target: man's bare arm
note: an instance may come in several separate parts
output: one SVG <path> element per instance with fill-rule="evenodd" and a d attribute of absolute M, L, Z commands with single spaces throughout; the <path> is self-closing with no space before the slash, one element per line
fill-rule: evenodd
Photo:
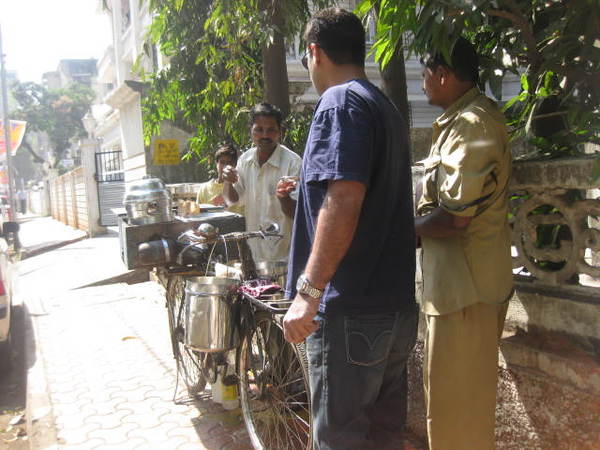
<path fill-rule="evenodd" d="M 223 196 L 227 206 L 231 206 L 239 201 L 239 196 L 236 190 L 233 186 L 233 183 L 237 182 L 239 178 L 238 172 L 235 167 L 231 166 L 226 166 L 223 171 L 223 179 L 224 183 L 223 190 Z"/>
<path fill-rule="evenodd" d="M 282 211 L 286 216 L 293 219 L 295 214 L 296 202 L 291 197 L 287 196 L 285 197 L 278 197 Z"/>
<path fill-rule="evenodd" d="M 415 217 L 415 228 L 417 236 L 423 237 L 440 238 L 451 237 L 457 235 L 470 224 L 472 217 L 464 217 L 453 215 L 440 207 L 436 207 L 430 214 Z"/>
<path fill-rule="evenodd" d="M 228 206 L 231 206 L 239 201 L 239 196 L 237 192 L 233 186 L 232 183 L 226 181 L 224 182 L 223 193 L 223 197 Z"/>
<path fill-rule="evenodd" d="M 323 289 L 333 276 L 340 262 L 345 255 L 354 237 L 366 190 L 366 186 L 362 183 L 350 181 L 331 181 L 318 216 L 314 243 L 304 273 L 312 285 L 317 288 Z M 287 312 L 283 321 L 285 339 L 290 342 L 299 343 L 319 327 L 313 320 L 317 313 L 320 300 L 307 295 L 298 293 Z"/>

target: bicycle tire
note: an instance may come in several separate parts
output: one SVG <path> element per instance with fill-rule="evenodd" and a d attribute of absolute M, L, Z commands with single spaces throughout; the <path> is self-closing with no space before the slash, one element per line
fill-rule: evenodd
<path fill-rule="evenodd" d="M 238 372 L 240 400 L 244 421 L 254 449 L 264 450 L 303 450 L 312 448 L 311 433 L 311 410 L 306 356 L 303 348 L 284 341 L 280 318 L 266 313 L 259 312 L 254 315 L 254 325 L 243 339 L 238 354 Z"/>
<path fill-rule="evenodd" d="M 185 331 L 185 279 L 181 276 L 173 276 L 168 279 L 166 292 L 168 313 L 170 332 L 173 354 L 176 361 L 177 374 L 183 381 L 187 389 L 189 395 L 193 397 L 201 393 L 206 386 L 207 381 L 203 374 L 202 365 L 204 354 L 187 348 L 184 343 Z"/>

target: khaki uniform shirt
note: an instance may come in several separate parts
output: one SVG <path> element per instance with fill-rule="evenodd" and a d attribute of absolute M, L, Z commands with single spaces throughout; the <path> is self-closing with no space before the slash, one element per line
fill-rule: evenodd
<path fill-rule="evenodd" d="M 283 145 L 278 145 L 272 155 L 261 167 L 258 162 L 256 148 L 252 148 L 242 154 L 238 161 L 237 168 L 239 179 L 234 185 L 239 197 L 239 204 L 244 206 L 246 214 L 246 230 L 253 231 L 264 228 L 270 223 L 274 222 L 278 224 L 283 238 L 252 239 L 248 240 L 255 261 L 266 261 L 283 260 L 287 261 L 289 252 L 293 219 L 289 218 L 283 213 L 280 202 L 276 196 L 276 187 L 280 178 L 284 176 L 299 176 L 302 162 L 300 157 Z"/>
<path fill-rule="evenodd" d="M 212 179 L 208 181 L 203 183 L 199 187 L 196 199 L 196 203 L 201 204 L 212 204 L 213 199 L 218 196 L 222 196 L 224 184 L 222 183 L 218 183 L 217 179 Z M 243 207 L 237 204 L 236 204 L 226 208 L 228 211 L 240 214 L 243 214 Z"/>
<path fill-rule="evenodd" d="M 478 302 L 494 304 L 504 302 L 512 292 L 511 234 L 508 222 L 508 197 L 507 186 L 511 169 L 511 156 L 504 117 L 494 104 L 477 89 L 472 88 L 433 123 L 432 146 L 428 158 L 422 162 L 425 172 L 423 179 L 423 196 L 417 208 L 417 215 L 424 215 L 439 206 L 458 216 L 473 217 L 471 223 L 456 236 L 444 238 L 422 238 L 423 299 L 422 308 L 426 314 L 438 315 L 451 313 Z"/>

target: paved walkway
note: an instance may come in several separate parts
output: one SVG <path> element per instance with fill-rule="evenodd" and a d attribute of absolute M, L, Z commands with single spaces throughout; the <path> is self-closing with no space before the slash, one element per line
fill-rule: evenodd
<path fill-rule="evenodd" d="M 37 354 L 45 368 L 47 388 L 42 380 L 38 392 L 47 390 L 57 431 L 56 435 L 58 446 L 72 449 L 200 449 L 251 448 L 238 411 L 226 412 L 218 405 L 206 400 L 190 405 L 176 405 L 173 401 L 175 394 L 176 372 L 171 350 L 162 292 L 156 284 L 148 282 L 132 286 L 118 285 L 83 289 L 62 294 L 58 297 L 44 299 L 40 310 L 29 311 L 35 318 L 36 338 L 39 348 Z M 30 392 L 36 391 L 36 386 L 30 386 Z M 33 416 L 40 415 L 32 411 Z"/>
<path fill-rule="evenodd" d="M 112 235 L 80 241 L 19 262 L 19 297 L 27 305 L 29 326 L 28 417 L 31 448 L 36 450 L 48 448 L 85 449 L 251 449 L 239 411 L 226 411 L 208 399 L 185 405 L 175 405 L 176 369 L 171 349 L 163 290 L 157 283 L 147 282 L 133 285 L 119 284 L 91 287 L 86 286 L 113 277 L 126 270 L 119 257 L 117 236 Z M 29 236 L 40 236 L 44 229 L 65 227 L 46 217 L 23 224 L 22 229 L 29 228 Z M 71 229 L 61 229 L 64 239 L 77 234 Z M 180 388 L 178 395 L 183 397 L 185 391 Z M 24 244 L 32 243 L 24 235 Z"/>
<path fill-rule="evenodd" d="M 86 238 L 87 234 L 85 231 L 76 229 L 65 225 L 51 217 L 23 216 L 18 219 L 20 225 L 19 238 L 23 247 L 23 257 L 33 256 L 47 250 Z"/>
<path fill-rule="evenodd" d="M 49 251 L 43 252 L 45 244 L 80 239 L 79 232 L 48 218 L 38 218 L 22 224 L 23 242 L 26 247 L 39 249 L 38 254 L 19 262 L 19 298 L 26 306 L 24 314 L 28 331 L 28 434 L 32 449 L 155 449 L 160 450 L 183 449 L 226 449 L 249 450 L 251 446 L 239 410 L 225 411 L 217 404 L 210 401 L 210 394 L 190 404 L 178 405 L 172 400 L 186 396 L 182 388 L 176 393 L 176 368 L 171 349 L 163 289 L 155 283 L 96 285 L 116 278 L 127 270 L 120 259 L 118 238 L 115 233 L 92 239 L 86 239 Z M 406 449 L 414 448 L 407 443 Z"/>

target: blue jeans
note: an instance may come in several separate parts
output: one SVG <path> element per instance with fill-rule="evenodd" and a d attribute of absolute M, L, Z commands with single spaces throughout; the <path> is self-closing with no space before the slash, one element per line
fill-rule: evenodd
<path fill-rule="evenodd" d="M 321 327 L 306 339 L 309 364 L 309 377 L 311 392 L 313 424 L 313 450 L 378 449 L 402 449 L 406 405 L 405 374 L 406 362 L 415 342 L 418 322 L 418 312 L 416 306 L 406 312 L 378 314 L 319 316 Z"/>

